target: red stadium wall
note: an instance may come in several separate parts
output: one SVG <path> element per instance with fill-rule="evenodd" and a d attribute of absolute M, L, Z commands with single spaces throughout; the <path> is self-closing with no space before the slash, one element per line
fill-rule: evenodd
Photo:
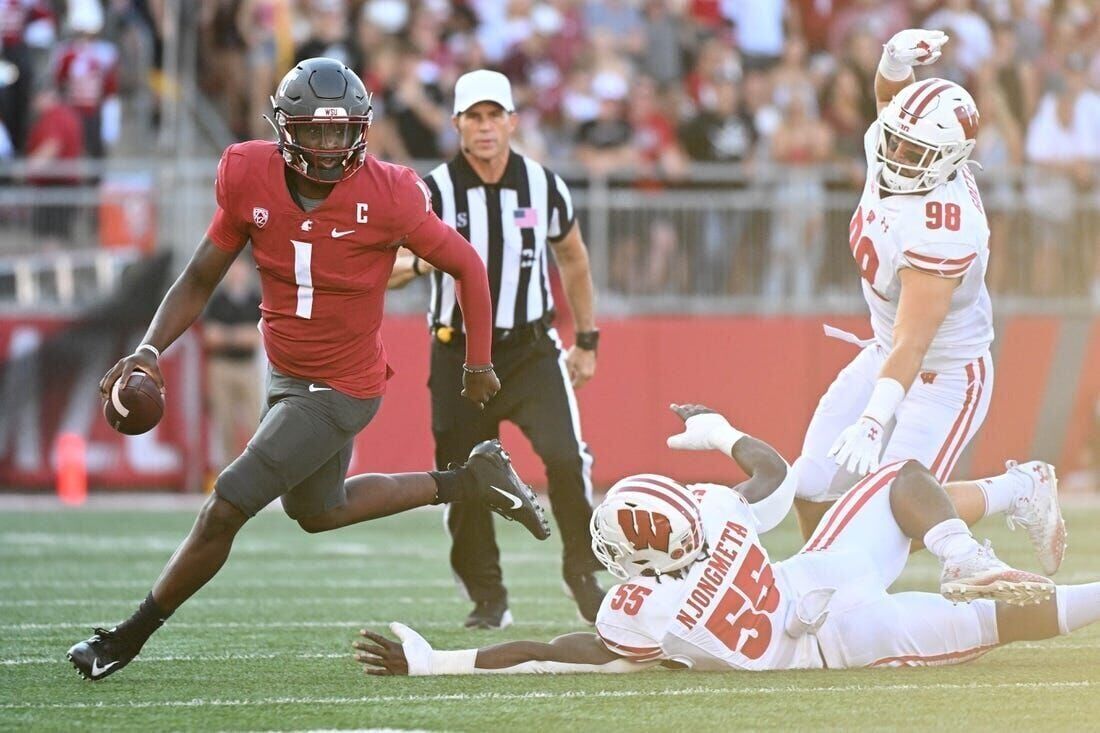
<path fill-rule="evenodd" d="M 671 402 L 702 402 L 721 410 L 738 426 L 770 442 L 793 461 L 816 402 L 838 370 L 855 355 L 855 347 L 824 336 L 820 327 L 825 321 L 867 336 L 869 328 L 864 317 L 654 316 L 603 321 L 598 376 L 578 393 L 585 439 L 594 453 L 594 483 L 605 487 L 625 474 L 642 471 L 670 473 L 684 480 L 730 479 L 732 464 L 716 455 L 681 454 L 666 449 L 664 440 L 679 422 L 666 407 Z M 160 487 L 190 490 L 198 488 L 205 462 L 201 436 L 201 354 L 197 332 L 191 332 L 165 355 L 164 369 L 169 384 L 166 420 L 147 436 L 127 439 L 110 430 L 102 418 L 95 384 L 126 343 L 71 342 L 64 363 L 51 364 L 50 353 L 35 354 L 36 346 L 60 338 L 62 344 L 79 337 L 80 329 L 65 333 L 74 324 L 59 319 L 0 319 L 0 351 L 5 363 L 2 382 L 5 408 L 0 415 L 0 487 L 47 490 L 53 487 L 54 444 L 60 428 L 82 435 L 88 447 L 88 472 L 91 485 L 112 489 Z M 1100 318 L 1085 321 L 1043 316 L 1026 316 L 999 320 L 994 396 L 987 422 L 957 468 L 958 476 L 998 473 L 1006 458 L 1041 458 L 1057 462 L 1063 471 L 1080 467 L 1100 391 Z M 352 472 L 417 471 L 433 464 L 427 377 L 429 339 L 421 316 L 388 317 L 383 327 L 390 360 L 396 372 L 378 417 L 358 438 Z M 542 467 L 518 430 L 506 425 L 502 436 L 524 478 L 543 486 Z"/>
<path fill-rule="evenodd" d="M 855 347 L 822 335 L 822 324 L 827 322 L 869 336 L 866 317 L 669 316 L 603 320 L 598 376 L 578 393 L 584 437 L 595 456 L 594 482 L 604 487 L 625 474 L 642 471 L 667 473 L 688 481 L 729 478 L 732 465 L 717 455 L 684 455 L 667 449 L 664 440 L 679 423 L 666 406 L 671 402 L 703 402 L 725 413 L 734 424 L 775 445 L 790 461 L 798 455 L 803 434 L 817 402 L 838 370 L 855 355 Z M 1004 459 L 1038 457 L 1059 462 L 1063 469 L 1078 466 L 1100 387 L 1100 370 L 1087 365 L 1100 363 L 1100 321 L 1093 322 L 1078 384 L 1061 384 L 1052 372 L 1062 320 L 1054 317 L 1019 317 L 999 321 L 994 398 L 988 419 L 970 449 L 962 471 L 975 476 L 1001 472 Z M 359 438 L 352 471 L 418 471 L 433 463 L 427 375 L 429 341 L 422 316 L 388 318 L 384 333 L 391 364 L 397 371 L 378 417 Z M 1073 390 L 1072 410 L 1059 455 L 1030 455 L 1042 402 L 1049 398 L 1048 381 L 1054 379 L 1054 388 Z M 543 486 L 542 466 L 518 430 L 507 425 L 501 435 L 522 476 Z"/>

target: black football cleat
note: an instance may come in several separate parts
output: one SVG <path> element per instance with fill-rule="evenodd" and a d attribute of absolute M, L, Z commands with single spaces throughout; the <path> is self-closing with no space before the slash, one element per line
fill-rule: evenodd
<path fill-rule="evenodd" d="M 564 576 L 564 587 L 566 594 L 576 602 L 579 616 L 584 622 L 590 625 L 594 625 L 600 608 L 607 592 L 599 586 L 594 573 L 591 572 Z"/>
<path fill-rule="evenodd" d="M 551 530 L 543 509 L 532 490 L 520 479 L 511 464 L 509 456 L 497 439 L 482 441 L 474 447 L 464 467 L 470 471 L 476 484 L 477 498 L 495 512 L 508 520 L 520 522 L 537 540 L 545 540 L 550 536 Z"/>
<path fill-rule="evenodd" d="M 102 679 L 120 670 L 136 657 L 141 647 L 136 648 L 125 640 L 113 629 L 95 628 L 93 637 L 72 646 L 66 656 L 82 677 L 94 681 Z"/>
<path fill-rule="evenodd" d="M 501 600 L 497 601 L 480 601 L 476 603 L 475 607 L 465 621 L 464 626 L 471 629 L 494 630 L 500 630 L 512 625 L 513 619 L 506 601 Z"/>

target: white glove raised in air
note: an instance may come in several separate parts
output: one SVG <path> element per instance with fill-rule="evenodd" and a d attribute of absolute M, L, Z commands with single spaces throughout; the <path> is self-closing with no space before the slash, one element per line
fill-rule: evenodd
<path fill-rule="evenodd" d="M 393 622 L 388 625 L 391 631 L 401 643 L 407 664 L 409 676 L 423 676 L 432 674 L 433 648 L 418 632 L 399 622 Z"/>
<path fill-rule="evenodd" d="M 877 469 L 879 465 L 884 431 L 882 425 L 872 418 L 864 416 L 843 431 L 833 445 L 828 454 L 838 464 L 857 476 L 862 476 Z"/>
<path fill-rule="evenodd" d="M 942 47 L 950 39 L 947 34 L 939 30 L 907 29 L 897 33 L 885 44 L 878 71 L 889 81 L 903 81 L 908 77 L 912 67 L 932 64 L 942 56 Z"/>
<path fill-rule="evenodd" d="M 685 420 L 685 431 L 671 436 L 667 440 L 668 447 L 679 450 L 720 450 L 728 456 L 733 446 L 744 434 L 732 427 L 725 417 L 715 412 L 690 415 Z"/>

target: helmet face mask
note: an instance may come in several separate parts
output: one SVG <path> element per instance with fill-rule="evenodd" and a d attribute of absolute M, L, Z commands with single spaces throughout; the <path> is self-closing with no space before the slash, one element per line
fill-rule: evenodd
<path fill-rule="evenodd" d="M 948 180 L 968 159 L 974 147 L 979 117 L 972 98 L 961 86 L 941 79 L 932 79 L 912 84 L 901 90 L 879 114 L 879 136 L 876 152 L 877 159 L 882 165 L 879 184 L 882 190 L 891 193 L 925 193 Z"/>
<path fill-rule="evenodd" d="M 703 554 L 704 546 L 701 518 L 698 503 L 690 491 L 669 478 L 652 474 L 641 474 L 623 479 L 614 485 L 602 503 L 594 510 L 590 524 L 593 553 L 613 575 L 622 580 L 639 576 L 660 576 L 677 571 L 693 563 Z"/>
<path fill-rule="evenodd" d="M 316 58 L 302 61 L 284 77 L 271 101 L 275 119 L 269 121 L 275 129 L 282 155 L 288 167 L 304 177 L 322 183 L 336 183 L 352 176 L 365 162 L 368 131 L 372 120 L 371 96 L 353 71 L 334 59 Z"/>

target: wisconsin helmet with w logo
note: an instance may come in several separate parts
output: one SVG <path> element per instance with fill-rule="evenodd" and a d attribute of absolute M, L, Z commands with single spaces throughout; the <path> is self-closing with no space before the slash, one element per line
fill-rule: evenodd
<path fill-rule="evenodd" d="M 979 115 L 973 98 L 962 86 L 948 80 L 933 78 L 913 83 L 902 89 L 880 113 L 878 119 L 880 124 L 877 158 L 883 165 L 881 172 L 881 189 L 891 193 L 924 193 L 947 181 L 968 159 L 974 148 L 979 125 Z"/>
<path fill-rule="evenodd" d="M 590 524 L 593 553 L 612 574 L 621 579 L 644 575 L 657 576 L 678 570 L 694 562 L 704 548 L 703 529 L 698 502 L 690 491 L 673 479 L 653 474 L 640 474 L 623 478 L 611 488 L 602 503 L 594 510 Z"/>
<path fill-rule="evenodd" d="M 346 179 L 356 172 L 365 162 L 368 129 L 372 120 L 371 96 L 358 76 L 344 64 L 334 59 L 319 57 L 301 61 L 283 77 L 271 99 L 274 120 L 269 119 L 276 131 L 279 146 L 287 165 L 300 174 L 315 181 L 331 183 Z"/>

